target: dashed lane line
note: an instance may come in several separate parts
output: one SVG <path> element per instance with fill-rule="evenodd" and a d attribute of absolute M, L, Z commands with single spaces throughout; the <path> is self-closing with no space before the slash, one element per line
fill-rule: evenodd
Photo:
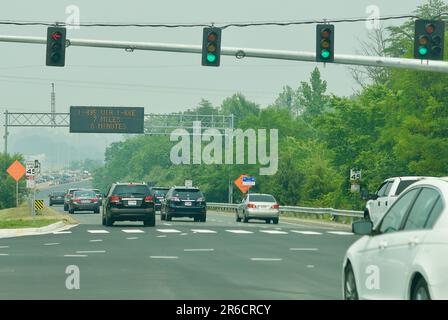
<path fill-rule="evenodd" d="M 106 250 L 86 250 L 84 251 L 76 251 L 77 254 L 83 254 L 98 253 L 106 253 Z"/>
<path fill-rule="evenodd" d="M 9 246 L 0 246 L 0 249 L 5 249 L 9 248 Z"/>
<path fill-rule="evenodd" d="M 270 234 L 288 234 L 288 232 L 276 230 L 260 230 L 260 232 Z"/>
<path fill-rule="evenodd" d="M 291 232 L 307 235 L 322 235 L 322 233 L 321 232 L 309 231 L 302 231 L 294 230 L 290 230 Z"/>
<path fill-rule="evenodd" d="M 89 242 L 101 242 L 104 240 L 100 239 L 91 239 L 93 240 L 89 240 Z"/>
<path fill-rule="evenodd" d="M 282 261 L 282 258 L 252 258 L 249 260 L 256 261 Z"/>
<path fill-rule="evenodd" d="M 330 234 L 341 235 L 353 235 L 355 234 L 351 232 L 339 231 L 328 231 L 326 232 Z"/>
<path fill-rule="evenodd" d="M 61 243 L 45 243 L 44 246 L 51 246 L 58 245 Z"/>
<path fill-rule="evenodd" d="M 178 259 L 178 256 L 150 256 L 151 259 Z"/>
<path fill-rule="evenodd" d="M 122 229 L 122 232 L 129 233 L 144 233 L 144 231 L 140 229 Z"/>
<path fill-rule="evenodd" d="M 192 232 L 195 233 L 213 234 L 216 234 L 217 232 L 213 230 L 203 229 L 191 229 Z"/>
<path fill-rule="evenodd" d="M 103 229 L 99 229 L 97 230 L 88 230 L 87 229 L 88 233 L 95 234 L 107 234 L 110 232 L 108 231 Z"/>
<path fill-rule="evenodd" d="M 320 249 L 316 248 L 291 248 L 288 250 L 293 251 L 317 251 Z"/>
<path fill-rule="evenodd" d="M 70 234 L 73 232 L 71 231 L 56 231 L 52 233 L 56 235 L 65 234 Z"/>
<path fill-rule="evenodd" d="M 9 256 L 9 254 L 4 253 L 0 253 L 0 256 Z"/>
<path fill-rule="evenodd" d="M 157 229 L 158 232 L 167 233 L 180 233 L 182 232 L 176 229 Z"/>
<path fill-rule="evenodd" d="M 64 255 L 64 257 L 88 257 L 88 255 L 84 254 L 68 254 Z"/>
<path fill-rule="evenodd" d="M 253 234 L 253 232 L 251 231 L 236 229 L 227 229 L 229 230 L 224 230 L 227 232 L 237 234 Z"/>
<path fill-rule="evenodd" d="M 211 252 L 215 250 L 212 248 L 200 248 L 198 249 L 184 249 L 185 252 Z"/>
<path fill-rule="evenodd" d="M 136 240 L 140 238 L 136 237 L 128 237 L 125 239 L 130 240 Z"/>

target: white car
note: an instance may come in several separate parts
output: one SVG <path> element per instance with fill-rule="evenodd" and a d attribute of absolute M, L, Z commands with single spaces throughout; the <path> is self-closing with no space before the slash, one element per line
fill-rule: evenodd
<path fill-rule="evenodd" d="M 247 194 L 243 199 L 242 202 L 238 205 L 236 215 L 236 221 L 239 222 L 242 220 L 246 223 L 251 219 L 263 220 L 267 223 L 273 222 L 274 224 L 278 224 L 279 218 L 279 205 L 276 200 L 273 196 L 269 194 L 264 194 L 255 193 L 251 194 Z"/>
<path fill-rule="evenodd" d="M 343 298 L 351 299 L 448 299 L 448 178 L 428 178 L 414 183 L 405 190 L 388 210 L 374 230 L 372 221 L 366 220 L 358 221 L 352 224 L 353 232 L 364 236 L 354 243 L 347 251 L 343 264 Z"/>

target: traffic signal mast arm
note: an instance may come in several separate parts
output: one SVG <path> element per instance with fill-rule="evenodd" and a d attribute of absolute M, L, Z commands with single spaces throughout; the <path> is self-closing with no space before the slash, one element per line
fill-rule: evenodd
<path fill-rule="evenodd" d="M 424 61 L 416 59 L 397 58 L 373 56 L 334 54 L 334 63 L 339 64 L 368 66 L 381 67 L 390 67 L 423 71 L 427 71 L 448 73 L 448 62 L 442 61 Z M 178 52 L 202 54 L 202 45 L 196 45 L 134 42 L 76 39 L 69 39 L 69 46 L 76 46 L 110 48 L 131 50 L 145 50 L 169 52 Z M 223 47 L 221 49 L 221 55 L 284 60 L 316 62 L 316 52 L 307 52 L 263 49 Z M 41 37 L 5 36 L 0 36 L 0 42 L 32 43 L 37 44 L 46 44 L 48 39 Z"/>

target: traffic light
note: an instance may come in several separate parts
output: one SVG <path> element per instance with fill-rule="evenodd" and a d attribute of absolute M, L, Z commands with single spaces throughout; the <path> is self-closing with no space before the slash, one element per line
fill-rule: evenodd
<path fill-rule="evenodd" d="M 428 20 L 422 20 L 420 19 L 415 21 L 414 51 L 414 59 L 437 60 L 443 60 L 444 54 L 444 39 L 445 25 L 444 21 Z"/>
<path fill-rule="evenodd" d="M 316 62 L 334 62 L 334 25 L 328 24 L 318 24 L 316 27 Z"/>
<path fill-rule="evenodd" d="M 204 28 L 203 31 L 202 59 L 202 66 L 214 66 L 216 67 L 220 65 L 221 38 L 221 28 L 211 27 L 213 28 Z"/>
<path fill-rule="evenodd" d="M 49 27 L 47 30 L 47 37 L 46 60 L 46 66 L 54 66 L 63 67 L 65 64 L 65 58 L 66 28 L 60 27 Z"/>

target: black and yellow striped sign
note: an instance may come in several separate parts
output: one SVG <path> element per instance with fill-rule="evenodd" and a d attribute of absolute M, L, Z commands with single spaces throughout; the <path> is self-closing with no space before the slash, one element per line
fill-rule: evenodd
<path fill-rule="evenodd" d="M 35 206 L 35 209 L 38 210 L 42 210 L 44 206 L 44 200 L 39 200 L 41 199 L 37 200 L 37 198 L 34 202 Z"/>

